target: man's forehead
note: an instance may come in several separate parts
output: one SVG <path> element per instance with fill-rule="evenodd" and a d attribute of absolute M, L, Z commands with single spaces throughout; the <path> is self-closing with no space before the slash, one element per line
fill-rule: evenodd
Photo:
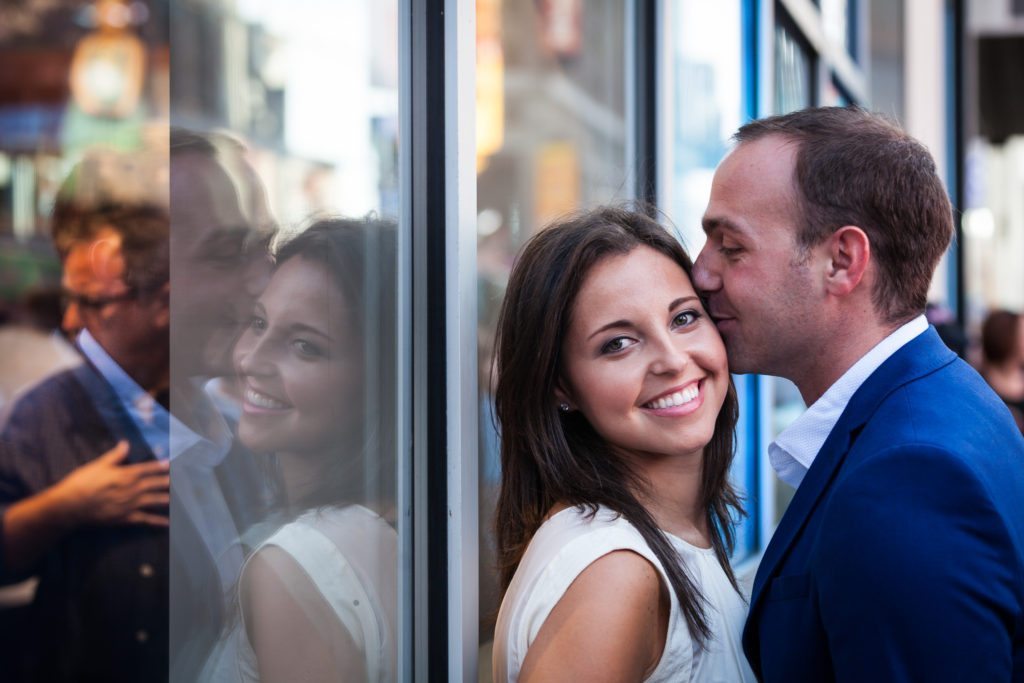
<path fill-rule="evenodd" d="M 125 272 L 125 263 L 122 248 L 122 239 L 120 234 L 110 228 L 105 228 L 92 238 L 74 243 L 70 248 L 65 259 L 63 280 L 67 286 L 80 286 L 88 283 L 99 287 L 119 285 Z"/>

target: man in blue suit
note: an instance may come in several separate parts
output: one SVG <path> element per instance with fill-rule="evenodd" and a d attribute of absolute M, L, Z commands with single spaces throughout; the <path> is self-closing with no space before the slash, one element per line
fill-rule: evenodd
<path fill-rule="evenodd" d="M 733 371 L 772 374 L 794 381 L 809 409 L 769 446 L 770 460 L 781 478 L 798 489 L 765 553 L 755 580 L 743 648 L 759 680 L 771 682 L 834 681 L 1024 681 L 1024 442 L 1005 407 L 972 369 L 947 349 L 923 316 L 932 275 L 953 234 L 951 207 L 930 155 L 923 146 L 887 120 L 854 108 L 821 108 L 758 120 L 739 129 L 736 147 L 717 169 L 703 222 L 708 241 L 695 263 L 694 277 L 724 338 Z"/>

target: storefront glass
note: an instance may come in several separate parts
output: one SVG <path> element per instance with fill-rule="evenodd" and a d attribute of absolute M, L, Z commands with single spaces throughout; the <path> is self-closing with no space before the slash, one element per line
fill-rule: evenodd
<path fill-rule="evenodd" d="M 555 218 L 581 208 L 630 199 L 626 75 L 628 41 L 626 37 L 627 3 L 622 0 L 564 0 L 536 3 L 507 0 L 477 0 L 477 167 L 479 323 L 480 413 L 479 429 L 480 517 L 480 680 L 490 680 L 490 647 L 500 596 L 495 565 L 493 514 L 500 476 L 498 435 L 491 408 L 491 355 L 497 317 L 513 259 L 527 239 Z"/>
<path fill-rule="evenodd" d="M 397 481 L 406 458 L 402 438 L 398 299 L 400 226 L 399 185 L 399 30 L 397 1 L 180 1 L 170 8 L 171 410 L 182 422 L 171 434 L 171 680 L 229 680 L 241 670 L 288 678 L 299 673 L 322 680 L 396 680 L 400 663 L 412 660 L 406 633 L 407 535 Z M 204 605 L 191 596 L 210 596 Z"/>

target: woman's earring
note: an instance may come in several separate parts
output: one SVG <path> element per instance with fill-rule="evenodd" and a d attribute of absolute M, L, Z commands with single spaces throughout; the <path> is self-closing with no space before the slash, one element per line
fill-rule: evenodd
<path fill-rule="evenodd" d="M 567 413 L 570 409 L 570 408 L 569 404 L 563 402 L 559 404 L 558 408 L 560 412 Z"/>

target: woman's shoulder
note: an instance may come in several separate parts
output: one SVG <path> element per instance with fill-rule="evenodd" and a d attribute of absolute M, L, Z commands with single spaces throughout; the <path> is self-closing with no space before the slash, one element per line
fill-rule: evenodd
<path fill-rule="evenodd" d="M 544 562 L 546 558 L 553 560 L 570 556 L 593 560 L 614 550 L 631 550 L 646 558 L 657 560 L 637 528 L 620 514 L 604 506 L 593 508 L 573 506 L 561 510 L 550 516 L 538 529 L 531 540 L 523 558 L 524 563 Z M 655 565 L 660 568 L 660 562 Z"/>
<path fill-rule="evenodd" d="M 663 567 L 635 527 L 620 515 L 604 507 L 593 509 L 571 507 L 560 511 L 548 518 L 534 535 L 527 548 L 506 594 L 509 610 L 526 614 L 533 613 L 542 620 L 580 575 L 597 563 L 621 577 L 629 575 L 649 576 L 652 567 L 658 576 L 664 577 Z"/>

